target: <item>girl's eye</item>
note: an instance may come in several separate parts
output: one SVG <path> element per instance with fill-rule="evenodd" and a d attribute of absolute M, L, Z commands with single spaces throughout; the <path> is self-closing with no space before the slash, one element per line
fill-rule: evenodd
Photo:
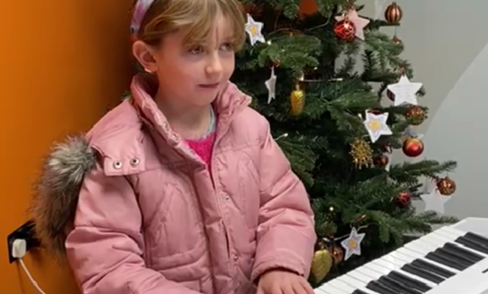
<path fill-rule="evenodd" d="M 191 48 L 189 51 L 190 53 L 195 54 L 199 54 L 203 53 L 203 48 L 200 46 L 196 46 L 198 47 Z"/>
<path fill-rule="evenodd" d="M 221 50 L 228 51 L 233 51 L 234 47 L 232 43 L 226 43 L 224 44 L 223 44 L 221 48 L 223 49 Z"/>

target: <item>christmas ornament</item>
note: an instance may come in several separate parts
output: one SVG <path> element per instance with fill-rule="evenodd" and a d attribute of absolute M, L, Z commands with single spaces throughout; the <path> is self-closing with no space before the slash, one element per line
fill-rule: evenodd
<path fill-rule="evenodd" d="M 416 157 L 422 154 L 424 150 L 424 145 L 422 141 L 418 138 L 412 137 L 408 137 L 403 143 L 402 149 L 405 155 L 409 157 Z"/>
<path fill-rule="evenodd" d="M 417 126 L 421 124 L 425 121 L 426 117 L 425 111 L 420 107 L 416 106 L 412 106 L 407 112 L 405 116 L 409 121 L 412 125 Z"/>
<path fill-rule="evenodd" d="M 355 9 L 349 9 L 348 13 L 345 15 L 341 16 L 337 16 L 336 19 L 339 22 L 346 20 L 352 22 L 353 26 L 355 29 L 354 33 L 355 37 L 360 38 L 358 39 L 364 40 L 364 28 L 368 25 L 370 21 L 367 19 L 360 17 Z M 352 41 L 355 39 L 351 40 Z"/>
<path fill-rule="evenodd" d="M 391 92 L 388 88 L 386 92 L 388 98 L 393 102 L 395 101 L 395 95 L 392 91 Z"/>
<path fill-rule="evenodd" d="M 291 105 L 291 114 L 297 116 L 295 115 L 299 115 L 303 112 L 305 100 L 305 95 L 304 90 L 300 89 L 300 85 L 297 83 L 296 87 L 294 91 L 293 90 L 290 97 Z"/>
<path fill-rule="evenodd" d="M 365 166 L 367 167 L 372 165 L 373 163 L 373 152 L 370 145 L 364 140 L 362 139 L 355 139 L 350 145 L 351 147 L 350 154 L 353 159 L 353 162 L 357 168 L 361 169 L 364 165 Z"/>
<path fill-rule="evenodd" d="M 271 67 L 271 75 L 269 79 L 265 82 L 265 85 L 268 91 L 268 104 L 270 104 L 272 100 L 276 98 L 276 86 L 277 78 L 275 74 L 274 67 L 275 66 Z"/>
<path fill-rule="evenodd" d="M 409 192 L 405 191 L 406 192 L 401 192 L 397 195 L 396 200 L 397 204 L 402 207 L 406 207 L 410 205 L 411 203 L 411 195 Z"/>
<path fill-rule="evenodd" d="M 254 46 L 257 41 L 264 43 L 267 42 L 262 34 L 262 30 L 264 25 L 262 22 L 256 22 L 249 13 L 248 15 L 247 13 L 247 22 L 245 26 L 246 31 L 249 36 L 251 44 L 252 45 Z"/>
<path fill-rule="evenodd" d="M 254 3 L 250 4 L 244 5 L 244 12 L 251 15 L 261 15 L 264 9 L 264 5 L 262 4 L 255 4 Z"/>
<path fill-rule="evenodd" d="M 324 248 L 321 249 L 316 251 L 315 252 L 312 260 L 311 271 L 311 272 L 317 282 L 323 280 L 327 275 L 332 267 L 333 263 L 333 258 L 332 254 L 328 249 Z"/>
<path fill-rule="evenodd" d="M 402 40 L 397 37 L 397 35 L 393 35 L 395 36 L 392 38 L 393 43 L 398 44 L 403 44 Z"/>
<path fill-rule="evenodd" d="M 337 37 L 343 41 L 348 42 L 352 42 L 356 39 L 355 38 L 356 29 L 354 25 L 350 20 L 346 18 L 346 19 L 340 21 L 335 24 L 334 28 L 334 32 Z"/>
<path fill-rule="evenodd" d="M 387 166 L 389 162 L 389 157 L 385 154 L 384 154 L 376 156 L 373 160 L 373 162 L 376 167 L 382 168 Z"/>
<path fill-rule="evenodd" d="M 355 227 L 353 227 L 350 234 L 346 239 L 341 242 L 342 247 L 345 249 L 345 253 L 344 260 L 348 260 L 352 255 L 361 255 L 361 246 L 360 248 L 361 243 L 365 236 L 365 233 L 358 233 Z"/>
<path fill-rule="evenodd" d="M 440 194 L 437 186 L 437 182 L 433 179 L 428 179 L 425 189 L 425 193 L 420 196 L 423 201 L 424 201 L 425 205 L 424 211 L 433 211 L 438 213 L 443 214 L 445 209 L 444 208 L 445 203 L 451 199 L 451 197 L 447 197 Z"/>
<path fill-rule="evenodd" d="M 385 19 L 386 21 L 391 24 L 397 24 L 401 21 L 403 14 L 402 10 L 399 5 L 395 2 L 393 2 L 393 3 L 389 5 L 385 11 L 385 15 L 384 13 Z"/>
<path fill-rule="evenodd" d="M 341 247 L 334 244 L 331 248 L 333 259 L 335 264 L 340 264 L 344 259 L 344 252 L 342 248 Z"/>
<path fill-rule="evenodd" d="M 402 75 L 398 83 L 389 85 L 387 87 L 394 95 L 394 105 L 397 106 L 404 104 L 410 104 L 417 105 L 417 99 L 416 95 L 422 86 L 422 83 L 411 83 L 406 75 Z"/>
<path fill-rule="evenodd" d="M 454 181 L 447 177 L 444 178 L 440 179 L 439 179 L 436 184 L 438 190 L 440 194 L 445 196 L 449 196 L 455 193 L 456 189 L 456 184 Z"/>
<path fill-rule="evenodd" d="M 363 122 L 368 132 L 371 139 L 372 143 L 375 143 L 379 139 L 381 135 L 392 135 L 392 132 L 386 123 L 388 118 L 388 113 L 379 114 L 375 114 L 370 112 L 365 112 L 366 118 Z"/>

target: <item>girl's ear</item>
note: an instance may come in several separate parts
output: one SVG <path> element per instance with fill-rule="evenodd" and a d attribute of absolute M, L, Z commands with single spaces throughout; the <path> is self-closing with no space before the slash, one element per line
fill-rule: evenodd
<path fill-rule="evenodd" d="M 157 66 L 153 48 L 148 45 L 145 43 L 139 40 L 138 40 L 133 43 L 132 48 L 132 52 L 134 56 L 142 67 L 143 67 L 146 72 L 148 72 L 152 73 L 157 71 Z"/>

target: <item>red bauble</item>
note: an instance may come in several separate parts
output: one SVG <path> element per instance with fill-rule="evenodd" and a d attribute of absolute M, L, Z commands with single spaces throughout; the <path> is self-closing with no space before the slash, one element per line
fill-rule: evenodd
<path fill-rule="evenodd" d="M 400 192 L 397 197 L 396 200 L 397 204 L 402 207 L 405 207 L 410 205 L 411 203 L 411 194 L 408 192 Z"/>
<path fill-rule="evenodd" d="M 346 18 L 336 23 L 334 27 L 334 32 L 338 38 L 344 41 L 349 42 L 353 42 L 355 39 L 355 34 L 356 30 L 354 24 L 348 19 Z"/>
<path fill-rule="evenodd" d="M 402 149 L 405 155 L 409 157 L 416 157 L 422 154 L 424 150 L 424 145 L 422 141 L 420 139 L 412 137 L 408 137 L 403 143 Z"/>
<path fill-rule="evenodd" d="M 386 166 L 389 162 L 389 157 L 385 155 L 378 155 L 380 156 L 376 156 L 373 160 L 375 166 L 381 168 Z"/>

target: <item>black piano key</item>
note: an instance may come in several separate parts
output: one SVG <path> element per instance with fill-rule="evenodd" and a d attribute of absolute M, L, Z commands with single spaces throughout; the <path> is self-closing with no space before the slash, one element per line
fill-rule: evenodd
<path fill-rule="evenodd" d="M 449 278 L 454 276 L 456 274 L 455 273 L 440 267 L 436 265 L 421 259 L 417 259 L 413 261 L 412 260 L 412 265 L 414 265 L 424 269 L 432 272 L 445 278 Z"/>
<path fill-rule="evenodd" d="M 474 242 L 478 243 L 485 246 L 488 246 L 488 238 L 485 237 L 471 232 L 469 232 L 465 234 L 464 237 L 473 241 Z"/>
<path fill-rule="evenodd" d="M 446 258 L 450 258 L 452 261 L 457 263 L 464 267 L 463 270 L 467 269 L 469 267 L 475 263 L 470 262 L 470 261 L 456 255 L 452 254 L 448 252 L 444 249 L 443 248 L 439 248 L 434 251 L 435 254 L 438 254 L 445 257 Z"/>
<path fill-rule="evenodd" d="M 441 249 L 450 254 L 464 260 L 471 265 L 472 265 L 478 262 L 480 260 L 476 258 L 473 258 L 471 255 L 465 254 L 465 252 L 458 250 L 459 249 L 443 246 Z"/>
<path fill-rule="evenodd" d="M 369 294 L 359 289 L 356 289 L 355 291 L 350 294 Z"/>
<path fill-rule="evenodd" d="M 463 245 L 469 248 L 480 252 L 486 254 L 488 254 L 488 247 L 483 246 L 478 243 L 472 241 L 461 236 L 456 239 L 455 238 L 455 242 Z"/>
<path fill-rule="evenodd" d="M 444 245 L 445 248 L 449 248 L 461 252 L 467 256 L 469 256 L 475 260 L 480 261 L 485 258 L 481 255 L 468 250 L 458 245 L 449 242 Z"/>
<path fill-rule="evenodd" d="M 429 252 L 425 257 L 425 258 L 439 263 L 451 268 L 456 269 L 461 271 L 464 270 L 465 267 L 455 262 L 449 258 L 445 258 L 444 256 L 439 255 L 434 252 Z"/>
<path fill-rule="evenodd" d="M 430 272 L 417 267 L 410 264 L 405 264 L 405 265 L 401 267 L 401 270 L 420 277 L 430 281 L 437 284 L 441 283 L 445 279 L 441 277 Z"/>
<path fill-rule="evenodd" d="M 386 276 L 383 276 L 378 279 L 378 282 L 389 287 L 394 290 L 398 293 L 411 294 L 419 294 L 419 292 L 413 289 Z"/>
<path fill-rule="evenodd" d="M 366 288 L 372 290 L 381 294 L 398 294 L 397 292 L 390 288 L 383 285 L 376 281 L 370 281 L 366 286 Z"/>
<path fill-rule="evenodd" d="M 424 293 L 432 289 L 431 287 L 423 282 L 420 281 L 412 278 L 397 271 L 391 271 L 387 276 L 396 281 L 421 292 L 422 293 Z"/>

